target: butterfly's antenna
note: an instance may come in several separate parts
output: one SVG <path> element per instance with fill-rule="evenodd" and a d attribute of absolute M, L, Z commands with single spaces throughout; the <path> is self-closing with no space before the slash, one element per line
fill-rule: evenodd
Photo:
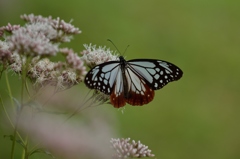
<path fill-rule="evenodd" d="M 110 42 L 111 42 L 116 49 L 119 53 L 120 55 L 121 53 L 114 43 L 113 42 L 112 40 L 108 39 L 106 40 Z"/>
<path fill-rule="evenodd" d="M 125 50 L 124 49 L 123 55 L 124 57 L 125 52 L 126 52 L 130 45 L 128 45 Z"/>

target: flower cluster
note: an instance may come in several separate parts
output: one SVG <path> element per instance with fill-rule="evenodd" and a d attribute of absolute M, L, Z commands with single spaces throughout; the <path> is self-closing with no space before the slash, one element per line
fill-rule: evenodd
<path fill-rule="evenodd" d="M 54 19 L 50 16 L 46 18 L 41 16 L 41 15 L 36 16 L 33 14 L 28 15 L 24 14 L 24 15 L 19 16 L 24 20 L 30 23 L 34 23 L 39 22 L 48 23 L 52 25 L 53 27 L 54 28 L 58 30 L 62 30 L 65 34 L 78 34 L 82 32 L 78 29 L 80 28 L 75 28 L 72 24 L 68 23 L 66 23 L 63 19 L 62 21 L 59 17 L 55 19 Z"/>
<path fill-rule="evenodd" d="M 41 24 L 35 23 L 37 24 L 32 24 L 28 25 L 28 24 L 24 27 L 22 27 L 16 30 L 12 31 L 12 35 L 11 36 L 7 38 L 7 40 L 10 46 L 10 50 L 13 52 L 16 52 L 20 54 L 24 54 L 27 56 L 47 55 L 54 56 L 57 54 L 58 50 L 58 44 L 52 43 L 50 42 L 52 37 L 53 39 L 57 31 L 47 24 Z"/>
<path fill-rule="evenodd" d="M 3 42 L 0 39 L 0 66 L 2 65 L 3 70 L 7 68 L 14 72 L 18 74 L 22 73 L 23 69 L 25 69 L 26 75 L 34 84 L 35 88 L 38 88 L 47 85 L 52 85 L 57 87 L 57 90 L 61 90 L 69 88 L 78 83 L 82 81 L 84 76 L 86 73 L 86 68 L 82 59 L 71 49 L 65 48 L 63 49 L 59 47 L 61 43 L 68 42 L 71 40 L 73 35 L 81 33 L 79 29 L 59 18 L 53 19 L 51 16 L 49 17 L 36 16 L 32 14 L 28 15 L 25 14 L 20 17 L 27 22 L 24 26 L 7 24 L 7 26 L 0 27 L 0 37 L 4 38 Z M 58 55 L 59 54 L 65 57 L 65 61 L 60 61 L 54 62 L 50 61 L 49 57 Z M 8 34 L 3 34 L 8 31 Z"/>
<path fill-rule="evenodd" d="M 130 138 L 125 139 L 123 138 L 121 139 L 111 139 L 110 143 L 111 143 L 112 148 L 114 149 L 116 153 L 113 156 L 114 159 L 134 158 L 150 157 L 154 157 L 156 155 L 152 154 L 151 155 L 151 150 L 147 148 L 149 147 L 147 146 L 142 144 L 140 141 L 136 142 L 133 139 L 131 144 L 130 142 L 129 144 Z"/>
<path fill-rule="evenodd" d="M 108 48 L 107 50 L 105 46 L 103 47 L 99 46 L 97 49 L 96 45 L 88 44 L 90 45 L 84 44 L 84 46 L 86 50 L 84 50 L 80 53 L 83 55 L 82 58 L 85 62 L 87 66 L 91 68 L 99 64 L 110 61 L 118 60 L 118 57 L 115 53 Z"/>
<path fill-rule="evenodd" d="M 31 65 L 30 63 L 30 68 L 27 75 L 33 81 L 34 85 L 38 88 L 47 85 L 51 85 L 56 86 L 57 90 L 64 90 L 69 88 L 79 83 L 80 82 L 82 82 L 83 78 L 86 73 L 86 68 L 83 64 L 83 63 L 80 59 L 77 54 L 76 54 L 72 52 L 70 53 L 76 55 L 70 61 L 68 58 L 69 55 L 66 56 L 66 62 L 53 62 L 46 58 L 39 60 L 39 57 L 33 59 Z M 74 63 L 77 65 L 72 65 L 72 63 Z"/>
<path fill-rule="evenodd" d="M 75 52 L 71 49 L 65 48 L 61 49 L 60 48 L 60 52 L 61 52 L 66 55 L 66 60 L 69 65 L 78 72 L 83 72 L 81 73 L 86 74 L 86 70 L 85 67 L 83 67 L 84 64 L 82 59 L 76 54 L 78 53 L 73 53 Z"/>

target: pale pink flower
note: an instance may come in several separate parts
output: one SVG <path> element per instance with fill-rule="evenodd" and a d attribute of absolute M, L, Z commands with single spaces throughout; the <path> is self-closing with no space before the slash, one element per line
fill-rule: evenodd
<path fill-rule="evenodd" d="M 57 44 L 53 44 L 49 42 L 50 40 L 48 37 L 44 35 L 44 33 L 37 31 L 31 27 L 23 27 L 19 29 L 12 32 L 13 34 L 7 39 L 9 44 L 10 48 L 11 51 L 16 52 L 20 54 L 24 54 L 29 56 L 48 55 L 52 55 L 50 56 L 56 55 L 56 54 L 58 50 L 58 46 Z"/>
<path fill-rule="evenodd" d="M 67 63 L 69 62 L 53 62 L 51 61 L 47 58 L 42 59 L 34 58 L 31 63 L 29 68 L 30 68 L 27 75 L 30 78 L 34 85 L 36 89 L 49 85 L 54 86 L 56 87 L 56 91 L 60 91 L 71 88 L 72 86 L 77 85 L 80 81 L 81 83 L 86 72 L 82 61 L 78 61 L 78 62 L 82 62 L 77 68 L 79 69 L 77 69 L 73 66 Z"/>
<path fill-rule="evenodd" d="M 83 79 L 83 78 L 86 74 L 87 73 L 86 68 L 84 65 L 84 63 L 82 59 L 76 54 L 78 53 L 73 53 L 75 52 L 71 49 L 65 48 L 61 49 L 60 48 L 60 52 L 61 52 L 66 55 L 66 61 L 71 67 L 72 68 L 76 70 L 76 71 L 82 79 Z"/>
<path fill-rule="evenodd" d="M 88 44 L 90 45 L 84 44 L 84 46 L 86 50 L 84 50 L 80 53 L 83 55 L 82 58 L 88 67 L 89 66 L 91 68 L 97 65 L 105 62 L 118 60 L 118 56 L 112 51 L 108 48 L 107 50 L 106 47 L 107 46 L 101 47 L 100 45 L 97 49 L 96 45 Z"/>
<path fill-rule="evenodd" d="M 131 143 L 129 142 L 131 138 L 123 139 L 125 138 L 119 139 L 114 139 L 112 138 L 110 142 L 112 146 L 112 147 L 115 151 L 115 154 L 113 156 L 114 159 L 134 158 L 152 157 L 156 156 L 153 154 L 151 154 L 151 150 L 148 147 L 148 146 L 142 144 L 140 141 L 136 142 L 133 139 Z"/>
<path fill-rule="evenodd" d="M 38 23 L 44 23 L 49 25 L 57 31 L 57 35 L 54 41 L 59 42 L 70 42 L 72 38 L 72 35 L 79 34 L 81 33 L 80 29 L 76 27 L 75 27 L 70 23 L 65 22 L 65 21 L 60 19 L 59 17 L 55 19 L 54 20 L 51 16 L 47 17 L 43 17 L 40 15 L 37 16 L 33 14 L 28 14 L 30 15 L 23 14 L 25 15 L 21 15 L 21 18 L 31 24 Z"/>

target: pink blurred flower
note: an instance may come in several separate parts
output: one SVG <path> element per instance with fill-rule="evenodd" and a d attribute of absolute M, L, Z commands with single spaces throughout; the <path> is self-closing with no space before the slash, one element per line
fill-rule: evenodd
<path fill-rule="evenodd" d="M 97 115 L 84 116 L 85 120 L 80 120 L 76 121 L 72 120 L 64 122 L 65 119 L 62 116 L 44 113 L 37 113 L 33 115 L 32 112 L 25 110 L 25 114 L 23 112 L 19 121 L 19 128 L 22 132 L 27 133 L 29 137 L 33 140 L 35 144 L 39 144 L 39 146 L 47 150 L 57 157 L 76 159 L 81 158 L 94 158 L 103 159 L 110 158 L 111 154 L 111 150 L 109 147 L 109 140 L 114 134 L 109 121 L 106 121 L 106 117 L 100 116 L 99 114 Z"/>

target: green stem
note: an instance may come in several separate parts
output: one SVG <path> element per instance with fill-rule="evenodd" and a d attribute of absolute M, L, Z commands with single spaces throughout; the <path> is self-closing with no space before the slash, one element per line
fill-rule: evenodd
<path fill-rule="evenodd" d="M 14 107 L 13 97 L 12 95 L 11 88 L 9 82 L 8 75 L 5 71 L 6 82 L 10 98 L 11 104 L 13 108 L 13 110 L 15 110 Z M 17 135 L 16 127 L 12 126 L 14 127 L 14 131 L 12 144 L 11 151 L 11 159 L 15 158 L 14 157 L 15 147 L 16 133 Z M 6 109 L 5 111 L 5 107 L 4 106 L 4 110 L 6 113 L 7 117 L 8 117 L 11 124 L 13 125 L 13 124 L 10 119 L 8 115 Z"/>
<path fill-rule="evenodd" d="M 24 91 L 26 79 L 28 64 L 29 64 L 29 60 L 31 60 L 31 58 L 28 58 L 25 64 L 23 62 L 23 57 L 22 60 L 22 71 L 21 78 L 22 82 L 21 89 L 21 99 L 20 104 L 21 102 L 20 109 L 17 108 L 16 117 L 16 124 L 14 129 L 13 138 L 11 153 L 11 159 L 15 158 L 14 157 L 16 138 L 16 137 L 18 133 L 18 127 L 19 121 L 21 114 L 24 104 Z M 25 145 L 24 147 L 23 154 L 22 158 L 28 158 L 27 155 L 27 146 Z M 11 93 L 10 94 L 12 97 Z"/>
<path fill-rule="evenodd" d="M 24 159 L 28 159 L 29 156 L 28 151 L 28 137 L 27 135 L 25 142 L 24 141 L 25 145 L 24 152 L 22 158 Z"/>
<path fill-rule="evenodd" d="M 23 59 L 22 57 L 22 74 L 21 78 L 22 82 L 21 87 L 21 104 L 19 112 L 19 117 L 20 119 L 20 115 L 24 105 L 24 91 L 26 80 L 27 70 L 29 61 L 28 60 L 30 59 L 26 59 L 26 63 L 24 65 Z M 27 146 L 26 144 L 22 153 L 22 159 L 25 159 L 27 155 Z M 16 129 L 18 125 L 18 120 L 17 122 Z"/>
<path fill-rule="evenodd" d="M 5 75 L 7 87 L 9 93 L 11 104 L 14 111 L 15 109 L 13 99 L 13 98 L 10 85 L 9 82 L 8 75 L 6 71 L 5 74 Z"/>
<path fill-rule="evenodd" d="M 15 158 L 14 157 L 15 147 L 16 136 L 17 132 L 17 127 L 15 127 L 14 131 L 12 144 L 11 153 L 11 159 Z"/>
<path fill-rule="evenodd" d="M 6 116 L 7 116 L 7 118 L 9 121 L 12 127 L 15 129 L 15 126 L 12 121 L 7 111 L 5 106 L 4 105 L 1 95 L 0 94 L 0 99 L 2 107 Z M 8 74 L 7 73 L 5 74 L 7 86 L 9 94 L 12 107 L 14 108 L 14 104 L 13 97 L 11 91 L 11 90 L 8 79 Z M 17 134 L 20 140 L 23 141 L 23 140 L 20 134 L 17 132 Z"/>

